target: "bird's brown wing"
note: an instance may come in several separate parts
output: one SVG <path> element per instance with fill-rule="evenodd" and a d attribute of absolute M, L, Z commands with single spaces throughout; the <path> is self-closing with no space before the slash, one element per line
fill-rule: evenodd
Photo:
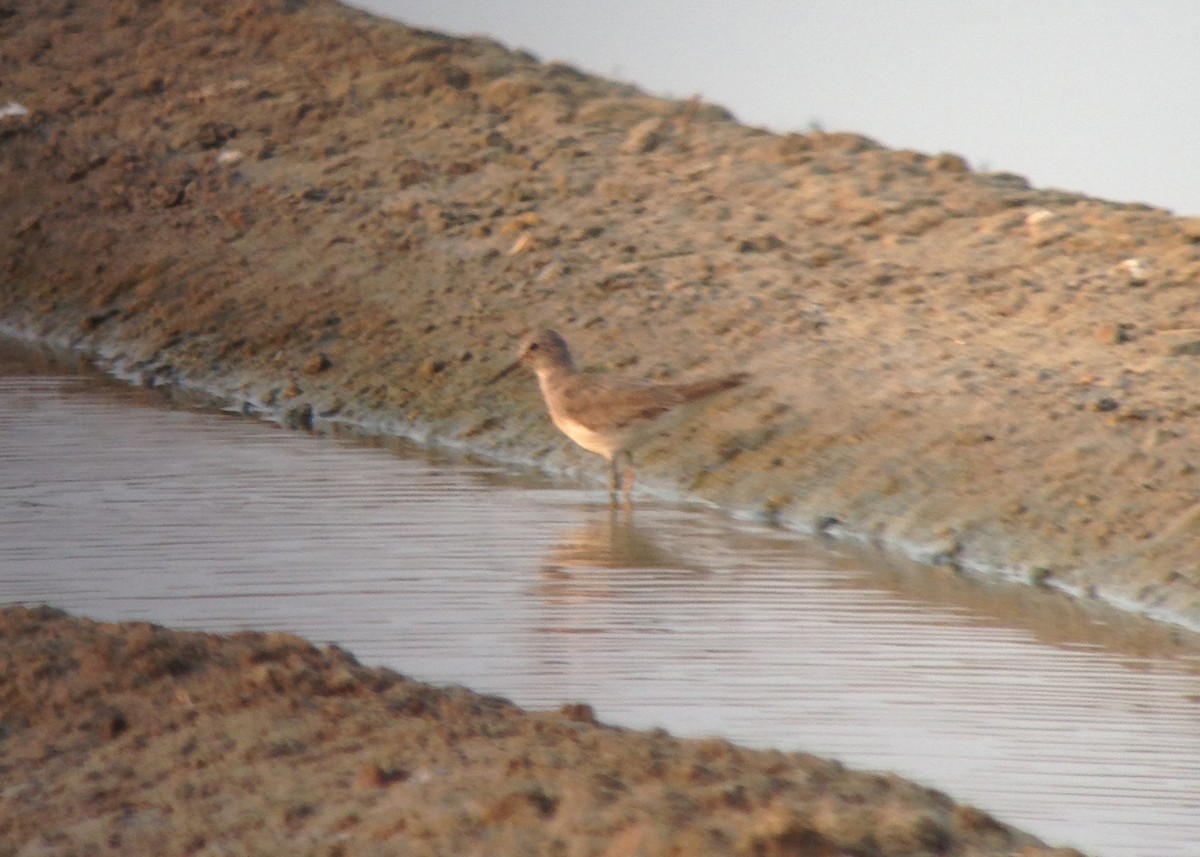
<path fill-rule="evenodd" d="M 749 379 L 749 373 L 740 372 L 725 376 L 675 385 L 671 385 L 684 402 L 691 402 L 706 398 L 720 392 L 738 387 Z"/>
<path fill-rule="evenodd" d="M 729 376 L 681 384 L 649 384 L 622 380 L 583 376 L 578 376 L 562 389 L 561 406 L 564 414 L 574 421 L 593 431 L 604 431 L 622 428 L 641 421 L 651 421 L 680 406 L 740 385 L 748 377 L 744 372 Z"/>

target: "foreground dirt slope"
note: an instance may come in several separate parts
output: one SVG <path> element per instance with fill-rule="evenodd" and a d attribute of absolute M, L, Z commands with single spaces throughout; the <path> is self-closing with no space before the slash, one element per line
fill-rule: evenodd
<path fill-rule="evenodd" d="M 1005 570 L 1187 620 L 1200 622 L 1200 400 L 1200 224 L 1148 208 L 1029 188 L 1019 176 L 971 173 L 959 157 L 887 150 L 850 133 L 777 136 L 741 126 L 710 104 L 666 101 L 477 39 L 456 40 L 380 21 L 326 2 L 59 2 L 3 5 L 0 101 L 14 100 L 30 112 L 1 119 L 0 314 L 10 328 L 107 356 L 147 383 L 192 383 L 224 391 L 299 424 L 335 418 L 601 478 L 602 464 L 554 434 L 529 380 L 481 389 L 529 326 L 554 324 L 590 364 L 655 379 L 747 368 L 756 381 L 710 409 L 706 419 L 643 454 L 642 485 L 697 495 L 802 529 L 838 528 L 942 561 Z"/>
<path fill-rule="evenodd" d="M 319 650 L 291 635 L 242 634 L 229 637 L 174 632 L 144 624 L 100 625 L 47 609 L 0 608 L 0 854 L 296 854 L 815 855 L 1070 855 L 1078 852 L 1049 849 L 980 812 L 891 776 L 857 773 L 806 755 L 741 749 L 721 741 L 680 741 L 660 732 L 634 733 L 596 724 L 584 705 L 552 713 L 527 713 L 500 699 L 415 683 L 389 671 L 366 669 L 338 649 Z"/>

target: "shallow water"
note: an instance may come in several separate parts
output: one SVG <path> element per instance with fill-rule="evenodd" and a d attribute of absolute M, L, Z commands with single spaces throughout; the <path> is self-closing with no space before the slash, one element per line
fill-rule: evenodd
<path fill-rule="evenodd" d="M 854 766 L 898 771 L 1048 839 L 1101 855 L 1198 855 L 1200 848 L 1200 666 L 1194 636 L 1032 589 L 981 583 L 944 570 L 911 566 L 845 545 L 804 541 L 680 506 L 641 502 L 632 513 L 613 513 L 597 492 L 551 487 L 489 466 L 423 456 L 421 451 L 294 433 L 236 416 L 166 407 L 155 394 L 0 360 L 0 602 L 47 602 L 98 619 L 145 619 L 175 627 L 213 630 L 284 629 L 347 647 L 367 663 L 387 665 L 414 677 L 503 694 L 530 708 L 588 701 L 605 721 L 834 756 Z"/>

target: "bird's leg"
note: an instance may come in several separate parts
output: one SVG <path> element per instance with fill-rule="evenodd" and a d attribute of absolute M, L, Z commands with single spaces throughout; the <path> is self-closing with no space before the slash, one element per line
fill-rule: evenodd
<path fill-rule="evenodd" d="M 634 474 L 632 456 L 628 451 L 619 451 L 610 460 L 610 475 L 609 484 L 610 498 L 615 506 L 619 497 L 623 497 L 626 507 L 631 506 L 631 492 L 634 480 Z M 621 466 L 621 460 L 623 456 L 627 464 L 626 468 L 622 473 Z"/>

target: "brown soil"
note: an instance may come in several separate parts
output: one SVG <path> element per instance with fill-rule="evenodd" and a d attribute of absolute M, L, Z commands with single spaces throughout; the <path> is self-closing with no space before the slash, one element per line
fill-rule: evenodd
<path fill-rule="evenodd" d="M 241 634 L 225 637 L 169 631 L 142 623 L 96 624 L 47 609 L 0 608 L 0 854 L 48 854 L 615 855 L 1070 855 L 1078 852 L 1049 849 L 981 812 L 892 776 L 853 772 L 812 756 L 742 749 L 719 740 L 677 740 L 661 732 L 630 732 L 596 724 L 587 706 L 569 706 L 558 712 L 527 713 L 504 701 L 457 688 L 439 689 L 361 665 L 337 648 L 319 650 L 292 635 Z"/>
<path fill-rule="evenodd" d="M 531 382 L 480 389 L 531 325 L 555 325 L 589 362 L 654 379 L 748 369 L 756 378 L 675 441 L 645 451 L 640 484 L 702 497 L 800 529 L 835 528 L 962 566 L 1001 569 L 1189 621 L 1200 622 L 1200 292 L 1200 221 L 1028 186 L 1019 176 L 971 173 L 959 157 L 886 150 L 855 134 L 774 135 L 738 125 L 723 110 L 697 101 L 669 102 L 477 39 L 456 40 L 395 25 L 324 2 L 70 2 L 4 5 L 3 93 L 31 114 L 0 119 L 2 174 L 0 317 L 12 328 L 111 358 L 146 381 L 200 384 L 281 412 L 300 425 L 329 417 L 602 478 L 603 464 L 553 432 Z"/>
<path fill-rule="evenodd" d="M 555 325 L 589 362 L 654 379 L 748 369 L 756 379 L 681 436 L 644 452 L 639 483 L 666 493 L 690 493 L 800 529 L 834 528 L 962 566 L 1001 569 L 1195 623 L 1200 620 L 1200 292 L 1200 221 L 1028 186 L 1015 175 L 972 174 L 959 157 L 886 150 L 855 134 L 774 135 L 739 125 L 717 106 L 663 100 L 477 39 L 457 40 L 392 24 L 324 2 L 69 2 L 3 5 L 2 96 L 26 106 L 31 114 L 0 119 L 1 249 L 0 316 L 10 328 L 109 357 L 146 381 L 196 384 L 246 399 L 301 424 L 330 417 L 602 479 L 603 463 L 556 436 L 530 382 L 479 386 L 510 357 L 520 334 L 534 325 Z"/>
<path fill-rule="evenodd" d="M 755 378 L 640 458 L 639 483 L 666 494 L 690 494 L 802 530 L 823 529 L 886 542 L 939 562 L 1011 572 L 1193 624 L 1200 623 L 1200 221 L 1028 186 L 1019 176 L 972 173 L 960 157 L 887 150 L 856 134 L 774 135 L 740 125 L 717 106 L 660 99 L 477 39 L 456 40 L 387 23 L 323 0 L 266 2 L 62 0 L 32 4 L 0 1 L 0 104 L 18 101 L 30 114 L 0 118 L 0 320 L 9 332 L 72 346 L 145 383 L 200 386 L 302 427 L 332 419 L 603 480 L 603 463 L 555 433 L 529 380 L 482 388 L 530 326 L 554 325 L 586 362 L 655 380 L 748 370 Z M 79 752 L 105 765 L 86 793 L 111 813 L 96 831 L 128 814 L 139 836 L 164 823 L 205 827 L 204 813 L 240 813 L 220 796 L 235 793 L 258 813 L 245 835 L 337 825 L 308 790 L 333 775 L 324 756 L 303 768 L 314 780 L 240 781 L 246 750 L 220 744 L 221 723 L 182 703 L 165 719 L 215 750 L 182 758 L 196 775 L 160 812 L 127 797 L 155 776 L 125 754 L 167 726 L 141 726 L 144 701 L 99 664 L 83 673 L 120 686 L 128 729 L 68 728 L 72 684 L 48 682 L 54 721 L 19 728 L 62 730 L 25 776 L 49 764 L 84 777 Z M 358 700 L 385 712 L 391 690 L 365 691 L 252 695 L 244 711 L 233 688 L 216 709 L 261 730 L 289 710 L 311 737 L 267 763 L 289 771 L 315 742 L 331 755 L 340 744 L 318 725 Z M 513 830 L 554 830 L 593 786 L 552 779 L 495 808 L 477 794 L 466 829 L 488 817 Z M 382 802 L 459 781 L 453 751 L 432 767 L 380 756 L 380 778 L 402 769 L 408 776 L 342 799 Z M 631 853 L 690 812 L 666 786 L 653 785 L 658 813 L 594 822 Z M 764 829 L 765 854 L 832 833 L 780 810 L 761 826 L 722 827 L 730 806 L 713 822 L 743 846 Z M 83 626 L 68 633 L 107 639 L 141 635 L 204 652 L 275 645 Z M 556 735 L 622 735 L 646 754 L 668 738 L 615 732 L 536 715 Z M 516 714 L 506 707 L 422 690 L 439 706 L 478 707 L 481 725 Z M 249 668 L 232 661 L 146 686 L 172 700 L 176 683 Z M 8 792 L 2 800 L 52 800 L 58 779 Z M 385 835 L 441 836 L 436 818 Z M 289 640 L 285 661 L 327 663 Z M 274 801 L 298 793 L 293 814 Z"/>

